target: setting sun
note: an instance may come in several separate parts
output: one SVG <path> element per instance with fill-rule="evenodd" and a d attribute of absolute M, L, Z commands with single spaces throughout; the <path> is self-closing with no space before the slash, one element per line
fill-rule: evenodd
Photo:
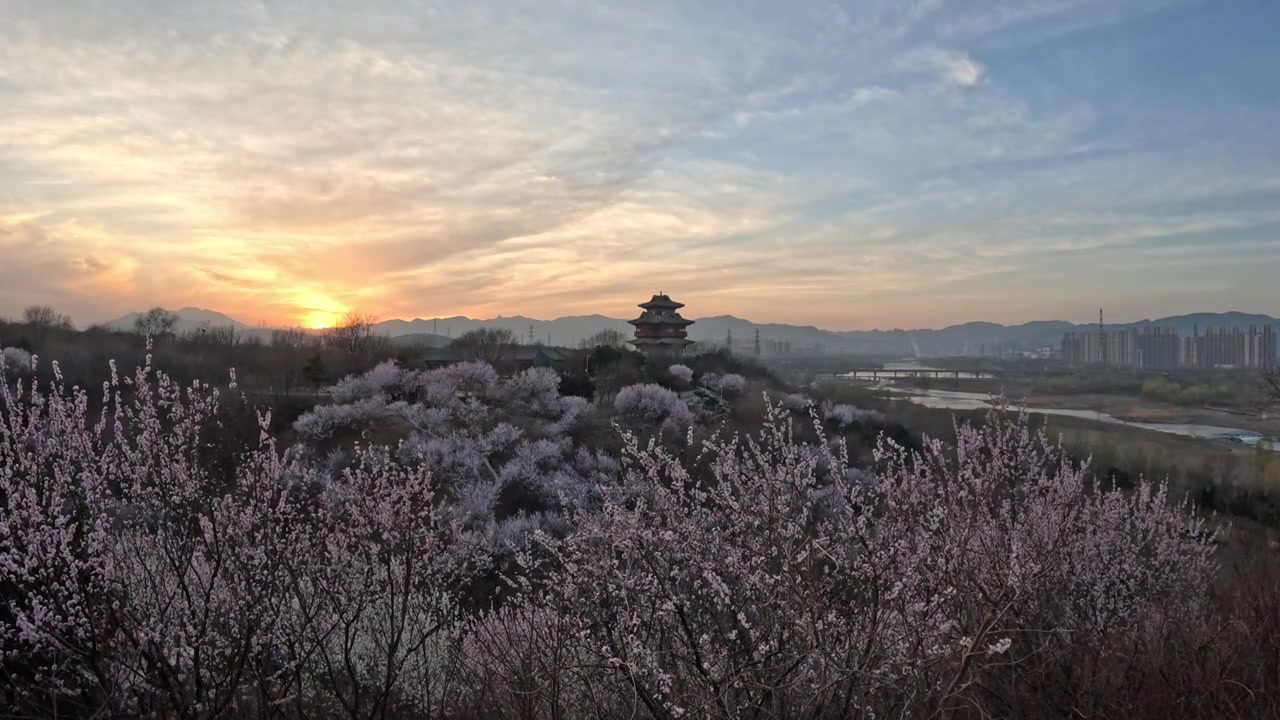
<path fill-rule="evenodd" d="M 303 323 L 308 329 L 323 329 L 331 327 L 335 324 L 340 316 L 339 313 L 324 311 L 312 311 L 305 316 Z"/>

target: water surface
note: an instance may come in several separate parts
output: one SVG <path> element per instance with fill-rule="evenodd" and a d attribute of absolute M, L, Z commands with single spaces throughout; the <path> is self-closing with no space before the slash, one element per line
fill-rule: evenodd
<path fill-rule="evenodd" d="M 1280 442 L 1265 439 L 1260 433 L 1241 429 L 1199 424 L 1131 422 L 1100 411 L 1026 406 L 1029 413 L 1074 417 L 1103 423 L 1130 426 L 1165 433 L 1208 440 L 1220 440 L 1239 443 L 1248 446 L 1259 446 L 1274 451 L 1280 451 Z M 887 383 L 881 383 L 876 388 L 902 396 L 906 400 L 925 407 L 961 411 L 984 410 L 992 407 L 992 399 L 988 394 L 970 392 L 924 389 L 911 389 L 899 388 Z"/>

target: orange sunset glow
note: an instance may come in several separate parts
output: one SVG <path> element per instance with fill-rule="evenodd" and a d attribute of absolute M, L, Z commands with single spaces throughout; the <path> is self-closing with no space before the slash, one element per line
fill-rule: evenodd
<path fill-rule="evenodd" d="M 757 24 L 745 10 L 726 25 L 666 2 L 582 13 L 565 6 L 452 3 L 417 10 L 382 0 L 363 5 L 125 1 L 113 12 L 16 0 L 21 7 L 0 30 L 0 314 L 13 314 L 32 301 L 53 304 L 86 325 L 152 306 L 214 308 L 248 324 L 325 327 L 350 309 L 387 317 L 627 315 L 634 300 L 660 288 L 679 294 L 695 317 L 723 314 L 840 329 L 937 326 L 971 320 L 1087 319 L 1101 293 L 1118 318 L 1274 304 L 1274 190 L 1276 103 L 1251 100 L 1202 76 L 1178 79 L 1179 92 L 1153 93 L 1140 107 L 1115 67 L 1155 67 L 1184 48 L 1157 19 L 1095 3 L 1055 3 L 1027 38 L 1053 37 L 1049 30 L 1150 22 L 1153 60 L 1127 63 L 1121 43 L 1088 46 L 1097 66 L 1021 51 L 996 52 L 990 38 L 1019 30 L 1024 14 L 997 4 L 951 9 L 838 22 L 815 8 Z M 1174 290 L 1162 279 L 1193 266 L 1201 282 Z M 1230 107 L 1253 107 L 1258 122 L 1226 127 Z M 1177 138 L 1178 161 L 1139 148 Z M 1133 132 L 1143 117 L 1157 118 L 1168 137 Z M 1202 103 L 1183 91 L 1192 83 L 1225 95 Z M 1246 88 L 1252 65 L 1231 71 Z"/>

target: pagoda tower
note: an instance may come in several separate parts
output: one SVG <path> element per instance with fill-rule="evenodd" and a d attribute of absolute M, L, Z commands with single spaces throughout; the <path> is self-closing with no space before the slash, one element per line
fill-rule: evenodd
<path fill-rule="evenodd" d="M 653 296 L 651 300 L 638 306 L 645 311 L 637 318 L 628 322 L 635 327 L 635 338 L 629 341 L 636 349 L 654 357 L 664 357 L 682 354 L 687 346 L 694 342 L 687 338 L 687 328 L 693 321 L 682 318 L 677 311 L 685 305 L 674 301 L 665 294 L 660 293 Z"/>

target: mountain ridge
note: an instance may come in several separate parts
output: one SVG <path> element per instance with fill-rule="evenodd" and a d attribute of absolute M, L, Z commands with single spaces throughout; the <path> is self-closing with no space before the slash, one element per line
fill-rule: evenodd
<path fill-rule="evenodd" d="M 1064 332 L 1096 330 L 1097 324 L 1052 320 L 1036 320 L 1010 326 L 980 320 L 939 328 L 840 331 L 783 323 L 756 323 L 730 314 L 693 318 L 689 336 L 695 340 L 722 342 L 732 334 L 736 346 L 749 347 L 758 329 L 763 340 L 792 343 L 792 352 L 802 349 L 871 353 L 900 354 L 919 352 L 923 354 L 997 354 L 1005 350 L 1016 351 L 1059 345 Z M 374 325 L 382 333 L 393 337 L 414 336 L 432 346 L 480 326 L 510 328 L 520 339 L 570 347 L 603 330 L 617 330 L 629 336 L 632 329 L 625 319 L 595 314 L 565 316 L 546 320 L 519 315 L 480 319 L 457 316 L 442 318 L 387 319 Z M 1110 330 L 1159 326 L 1172 327 L 1182 334 L 1189 334 L 1196 328 L 1280 324 L 1277 318 L 1263 314 L 1230 311 L 1219 313 L 1195 313 L 1107 325 Z M 174 312 L 179 317 L 178 330 L 188 331 L 204 325 L 230 325 L 244 332 L 264 332 L 217 311 L 188 306 Z M 138 313 L 130 313 L 105 325 L 130 330 Z"/>

